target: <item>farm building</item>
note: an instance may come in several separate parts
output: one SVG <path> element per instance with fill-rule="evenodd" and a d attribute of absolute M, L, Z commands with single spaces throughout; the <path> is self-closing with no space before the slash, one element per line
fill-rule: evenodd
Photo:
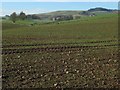
<path fill-rule="evenodd" d="M 73 19 L 80 19 L 81 17 L 81 15 L 73 15 Z"/>
<path fill-rule="evenodd" d="M 59 21 L 68 20 L 72 20 L 73 18 L 73 16 L 71 15 L 60 15 L 52 17 L 52 20 L 55 21 Z"/>

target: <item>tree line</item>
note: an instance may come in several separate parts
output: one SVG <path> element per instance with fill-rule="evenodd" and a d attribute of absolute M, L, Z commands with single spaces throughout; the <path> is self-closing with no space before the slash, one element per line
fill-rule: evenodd
<path fill-rule="evenodd" d="M 16 20 L 20 19 L 21 20 L 25 20 L 26 19 L 26 15 L 22 10 L 22 13 L 21 11 L 19 15 L 16 14 L 16 12 L 13 12 L 10 16 L 10 18 L 14 24 L 16 21 Z"/>

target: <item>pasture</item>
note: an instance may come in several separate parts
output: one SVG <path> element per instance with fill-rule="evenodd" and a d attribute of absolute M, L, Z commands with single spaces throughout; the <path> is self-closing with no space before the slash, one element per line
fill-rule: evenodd
<path fill-rule="evenodd" d="M 47 88 L 53 87 L 62 88 L 71 88 L 75 87 L 79 88 L 88 87 L 96 87 L 100 88 L 119 87 L 119 83 L 118 78 L 119 78 L 118 67 L 118 59 L 119 54 L 118 43 L 118 14 L 106 14 L 99 16 L 82 18 L 82 19 L 66 21 L 56 22 L 46 22 L 42 23 L 37 21 L 35 25 L 29 25 L 33 22 L 25 21 L 19 21 L 14 24 L 9 21 L 2 21 L 3 27 L 2 33 L 3 39 L 3 53 L 2 57 L 3 57 L 2 63 L 3 79 L 3 88 L 7 87 L 8 88 Z"/>

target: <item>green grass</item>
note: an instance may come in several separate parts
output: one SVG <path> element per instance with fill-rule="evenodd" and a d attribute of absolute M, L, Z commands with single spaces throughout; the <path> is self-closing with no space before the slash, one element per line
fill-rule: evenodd
<path fill-rule="evenodd" d="M 33 26 L 23 25 L 17 23 L 15 24 L 4 22 L 3 23 L 3 45 L 8 44 L 31 44 L 48 43 L 75 43 L 91 41 L 109 40 L 117 40 L 118 34 L 118 28 L 117 15 L 113 15 L 115 14 L 111 15 L 107 15 L 91 17 L 86 18 L 82 20 L 82 19 L 77 20 L 67 21 L 60 22 L 60 24 L 55 23 L 53 24 L 42 24 Z M 24 22 L 27 23 L 27 22 L 28 21 Z"/>

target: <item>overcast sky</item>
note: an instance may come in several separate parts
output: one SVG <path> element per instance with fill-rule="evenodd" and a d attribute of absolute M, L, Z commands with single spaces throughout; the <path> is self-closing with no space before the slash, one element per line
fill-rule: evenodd
<path fill-rule="evenodd" d="M 7 2 L 8 0 L 3 0 L 5 1 L 3 2 L 2 3 L 2 9 L 0 9 L 0 13 L 3 13 L 0 15 L 4 16 L 2 15 L 9 15 L 13 12 L 20 13 L 22 11 L 26 13 L 27 14 L 43 13 L 55 11 L 60 10 L 86 10 L 91 8 L 100 7 L 111 9 L 118 9 L 118 2 L 34 2 L 37 1 L 42 1 L 40 0 L 29 0 L 30 1 L 35 1 L 33 2 Z M 10 0 L 8 1 L 16 1 L 14 0 Z M 91 0 L 94 1 L 99 1 L 97 0 Z M 64 1 L 66 0 L 62 0 L 60 1 Z M 107 1 L 109 0 L 105 0 L 103 1 Z M 110 0 L 108 1 L 112 1 L 114 0 Z M 25 0 L 24 1 L 29 1 L 27 0 Z M 21 0 L 19 1 L 23 1 L 23 0 Z M 113 1 L 118 1 L 116 0 L 115 0 Z M 101 1 L 103 0 L 99 0 Z"/>

